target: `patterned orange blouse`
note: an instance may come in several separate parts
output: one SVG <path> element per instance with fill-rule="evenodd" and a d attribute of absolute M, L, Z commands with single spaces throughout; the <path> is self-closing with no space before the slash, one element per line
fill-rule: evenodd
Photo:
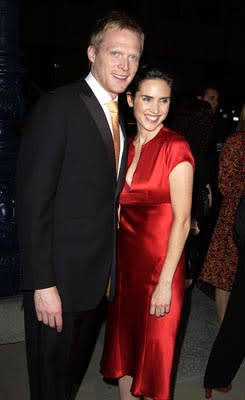
<path fill-rule="evenodd" d="M 237 248 L 233 239 L 233 224 L 235 211 L 245 185 L 245 168 L 244 164 L 245 156 L 245 145 L 243 149 L 243 143 L 245 143 L 245 132 L 236 132 L 228 137 L 224 145 L 220 156 L 219 169 L 219 189 L 223 197 L 219 215 L 210 244 L 204 266 L 200 276 L 200 279 L 218 288 L 229 291 L 231 290 L 233 284 L 237 266 L 238 258 Z"/>

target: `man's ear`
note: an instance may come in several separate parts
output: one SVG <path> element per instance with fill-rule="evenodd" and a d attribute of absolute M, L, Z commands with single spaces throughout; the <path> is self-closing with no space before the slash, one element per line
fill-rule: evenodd
<path fill-rule="evenodd" d="M 127 97 L 127 102 L 129 106 L 129 107 L 133 107 L 133 97 L 131 92 L 127 91 L 126 95 Z"/>
<path fill-rule="evenodd" d="M 87 50 L 87 55 L 90 62 L 90 63 L 94 63 L 96 55 L 96 53 L 95 46 L 91 45 L 90 45 Z"/>

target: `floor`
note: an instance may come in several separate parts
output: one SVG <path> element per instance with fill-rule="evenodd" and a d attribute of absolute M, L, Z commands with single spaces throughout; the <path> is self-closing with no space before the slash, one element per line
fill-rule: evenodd
<path fill-rule="evenodd" d="M 0 345 L 0 400 L 29 400 L 27 377 L 24 342 L 22 341 L 17 343 L 5 344 Z M 77 397 L 77 400 L 115 400 L 119 398 L 118 395 L 117 386 L 104 381 L 98 371 L 98 367 L 103 341 L 103 331 L 97 343 L 94 354 L 85 378 Z M 175 384 L 173 400 L 201 400 L 205 398 L 202 386 L 202 376 L 196 378 L 179 381 Z M 226 394 L 222 394 L 217 392 L 213 392 L 212 400 L 245 400 L 245 366 L 242 366 L 233 382 L 233 388 L 231 392 Z"/>

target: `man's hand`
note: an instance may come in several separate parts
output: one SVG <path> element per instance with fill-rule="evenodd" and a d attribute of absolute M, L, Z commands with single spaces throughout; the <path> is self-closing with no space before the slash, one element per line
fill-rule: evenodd
<path fill-rule="evenodd" d="M 57 332 L 61 332 L 63 323 L 62 318 L 62 309 L 61 300 L 56 286 L 51 287 L 43 289 L 39 289 L 35 290 L 34 295 L 34 300 L 37 317 L 38 321 L 42 321 L 46 325 L 52 328 L 56 328 Z"/>

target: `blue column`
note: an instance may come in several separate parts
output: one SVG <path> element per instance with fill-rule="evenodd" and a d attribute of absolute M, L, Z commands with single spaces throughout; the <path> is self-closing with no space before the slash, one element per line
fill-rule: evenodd
<path fill-rule="evenodd" d="M 16 162 L 19 140 L 18 125 L 22 115 L 23 108 L 23 104 L 20 81 L 21 75 L 21 69 L 19 63 L 19 0 L 0 0 L 0 296 L 8 296 L 16 293 L 18 286 L 20 274 L 18 255 L 18 249 L 16 233 L 15 214 L 15 180 Z"/>

